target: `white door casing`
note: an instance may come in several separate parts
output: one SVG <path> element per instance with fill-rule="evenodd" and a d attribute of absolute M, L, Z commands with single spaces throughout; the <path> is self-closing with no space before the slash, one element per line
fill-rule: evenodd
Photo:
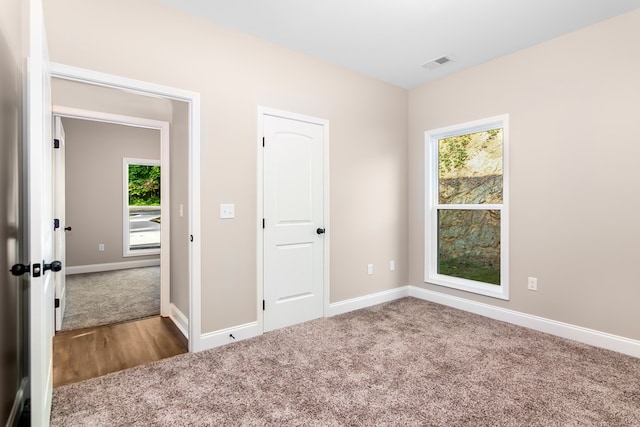
<path fill-rule="evenodd" d="M 53 149 L 51 111 L 51 79 L 48 67 L 48 56 L 44 28 L 44 21 L 41 0 L 28 0 L 27 11 L 29 43 L 27 60 L 26 143 L 28 222 L 29 258 L 31 268 L 29 298 L 29 341 L 31 416 L 31 425 L 44 426 L 49 425 L 52 395 L 52 343 L 54 332 L 54 283 L 52 271 L 45 271 L 45 264 L 50 264 L 53 260 L 53 212 L 52 153 Z"/>
<path fill-rule="evenodd" d="M 50 63 L 52 77 L 76 81 L 91 85 L 95 85 L 124 90 L 131 90 L 139 94 L 184 102 L 189 105 L 189 203 L 188 207 L 190 248 L 189 255 L 189 304 L 188 321 L 186 325 L 189 351 L 196 352 L 204 350 L 201 333 L 201 209 L 200 183 L 201 105 L 199 93 L 157 84 L 99 72 L 57 63 Z M 162 150 L 161 157 L 169 155 Z M 162 264 L 165 256 L 161 253 Z M 162 186 L 168 187 L 163 181 Z M 165 301 L 169 301 L 168 294 Z"/>
<path fill-rule="evenodd" d="M 63 321 L 66 303 L 66 278 L 65 274 L 66 264 L 66 237 L 65 190 L 65 135 L 64 130 L 60 116 L 54 116 L 54 137 L 57 142 L 57 147 L 53 153 L 54 215 L 58 222 L 58 227 L 54 232 L 54 258 L 62 263 L 62 271 L 54 275 L 55 289 L 55 297 L 57 301 L 55 312 L 55 331 L 61 330 Z"/>
<path fill-rule="evenodd" d="M 325 125 L 317 120 L 311 121 L 304 117 L 288 114 L 262 114 L 262 130 L 264 139 L 263 156 L 263 214 L 264 219 L 263 240 L 264 244 L 263 255 L 263 330 L 269 331 L 324 316 L 325 290 L 325 246 L 327 237 L 325 215 Z"/>

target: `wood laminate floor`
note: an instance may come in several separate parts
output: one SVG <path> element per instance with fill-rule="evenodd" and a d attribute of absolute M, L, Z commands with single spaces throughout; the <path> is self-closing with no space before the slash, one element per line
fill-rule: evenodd
<path fill-rule="evenodd" d="M 187 341 L 170 319 L 157 316 L 135 321 L 65 332 L 56 334 L 53 341 L 53 383 L 55 387 L 96 377 L 109 373 L 156 361 L 187 352 Z"/>

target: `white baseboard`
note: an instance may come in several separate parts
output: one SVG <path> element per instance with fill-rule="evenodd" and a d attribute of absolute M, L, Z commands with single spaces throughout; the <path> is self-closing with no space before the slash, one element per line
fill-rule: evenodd
<path fill-rule="evenodd" d="M 640 358 L 640 341 L 611 334 L 574 325 L 545 318 L 524 313 L 470 300 L 436 292 L 413 286 L 409 286 L 409 296 L 415 297 L 498 320 L 503 321 L 579 342 Z"/>
<path fill-rule="evenodd" d="M 200 344 L 200 350 L 205 350 L 210 349 L 235 342 L 255 337 L 263 334 L 262 330 L 259 326 L 258 322 L 252 322 L 246 324 L 207 333 L 201 335 Z"/>
<path fill-rule="evenodd" d="M 640 341 L 603 332 L 545 318 L 495 306 L 449 295 L 436 292 L 413 286 L 405 286 L 330 304 L 325 316 L 329 317 L 410 296 L 517 325 L 598 347 L 640 358 Z M 233 327 L 208 333 L 201 335 L 201 350 L 210 349 L 234 342 L 262 335 L 262 330 L 257 321 Z"/>
<path fill-rule="evenodd" d="M 396 288 L 346 300 L 330 304 L 325 317 L 329 317 L 360 309 L 409 296 L 409 286 L 404 286 L 402 287 Z"/>
<path fill-rule="evenodd" d="M 110 263 L 96 264 L 65 267 L 64 271 L 68 275 L 76 274 L 97 272 L 117 270 L 134 268 L 156 266 L 160 266 L 160 259 L 140 260 Z"/>
<path fill-rule="evenodd" d="M 179 309 L 172 303 L 170 306 L 170 310 L 169 317 L 185 337 L 189 340 L 188 330 L 189 332 L 189 320 L 180 309 Z"/>

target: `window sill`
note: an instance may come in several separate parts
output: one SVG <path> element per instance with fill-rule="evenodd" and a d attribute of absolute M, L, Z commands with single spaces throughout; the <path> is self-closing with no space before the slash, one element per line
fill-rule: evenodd
<path fill-rule="evenodd" d="M 500 285 L 495 285 L 464 279 L 438 274 L 434 274 L 432 275 L 428 275 L 425 279 L 425 283 L 461 290 L 467 292 L 504 300 L 509 300 L 508 290 L 508 286 L 504 283 Z"/>

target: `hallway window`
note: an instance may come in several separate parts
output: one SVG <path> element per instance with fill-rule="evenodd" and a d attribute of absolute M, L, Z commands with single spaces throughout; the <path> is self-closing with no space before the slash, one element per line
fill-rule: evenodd
<path fill-rule="evenodd" d="M 156 160 L 124 158 L 123 163 L 123 240 L 124 244 L 123 251 L 123 256 L 151 255 L 160 253 L 160 233 L 161 227 L 160 202 L 160 162 Z"/>
<path fill-rule="evenodd" d="M 426 132 L 426 163 L 425 282 L 431 283 L 508 300 L 508 268 L 507 151 L 507 115 Z"/>

